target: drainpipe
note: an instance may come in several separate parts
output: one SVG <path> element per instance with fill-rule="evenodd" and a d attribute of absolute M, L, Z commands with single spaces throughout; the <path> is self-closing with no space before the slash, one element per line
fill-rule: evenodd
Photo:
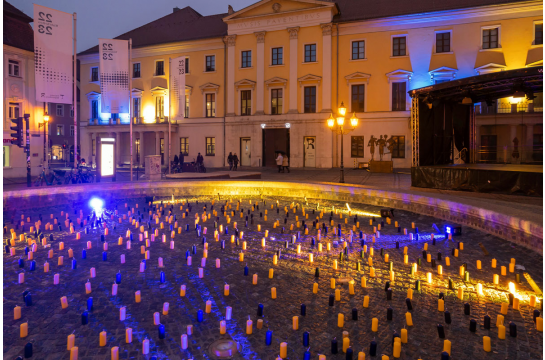
<path fill-rule="evenodd" d="M 226 151 L 226 95 L 227 97 L 226 90 L 226 86 L 227 64 L 227 45 L 224 39 L 224 106 L 223 127 L 223 164 L 224 168 L 226 165 L 225 160 L 226 162 L 226 155 L 225 157 Z"/>
<path fill-rule="evenodd" d="M 336 36 L 337 40 L 336 47 L 336 102 L 335 106 L 339 105 L 338 104 L 339 86 L 339 23 L 337 23 L 336 26 L 337 33 Z M 337 153 L 337 146 L 338 136 L 334 135 L 333 135 L 333 131 L 332 136 L 335 136 L 335 153 Z M 338 157 L 336 157 L 336 160 L 338 164 Z"/>

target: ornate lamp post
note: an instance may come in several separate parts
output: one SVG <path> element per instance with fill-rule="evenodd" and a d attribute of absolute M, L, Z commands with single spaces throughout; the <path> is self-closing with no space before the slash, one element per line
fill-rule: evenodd
<path fill-rule="evenodd" d="M 344 135 L 349 133 L 357 127 L 359 119 L 356 117 L 355 112 L 350 119 L 351 129 L 348 129 L 344 127 L 346 111 L 347 110 L 342 101 L 341 105 L 338 109 L 338 115 L 336 119 L 333 117 L 333 113 L 327 120 L 327 124 L 330 129 L 334 132 L 341 135 L 341 153 L 340 176 L 340 183 L 344 183 L 344 162 L 343 158 L 344 148 L 343 143 Z"/>

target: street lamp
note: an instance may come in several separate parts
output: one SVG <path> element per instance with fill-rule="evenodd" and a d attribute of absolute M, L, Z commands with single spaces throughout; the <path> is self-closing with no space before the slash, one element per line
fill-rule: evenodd
<path fill-rule="evenodd" d="M 335 119 L 332 113 L 327 120 L 327 126 L 334 132 L 341 135 L 341 153 L 340 176 L 340 183 L 344 183 L 344 169 L 343 152 L 344 145 L 343 143 L 344 135 L 349 133 L 357 127 L 359 119 L 357 118 L 355 112 L 350 119 L 351 129 L 344 128 L 346 109 L 343 102 L 341 102 L 341 105 L 338 109 L 338 115 Z M 337 125 L 335 128 L 335 124 Z"/>

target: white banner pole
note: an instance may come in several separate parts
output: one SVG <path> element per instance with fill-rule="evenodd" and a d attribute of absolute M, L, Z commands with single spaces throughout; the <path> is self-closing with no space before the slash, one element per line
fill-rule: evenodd
<path fill-rule="evenodd" d="M 74 36 L 73 53 L 74 54 L 73 59 L 73 83 L 74 93 L 73 98 L 74 120 L 74 168 L 77 168 L 78 163 L 77 159 L 78 155 L 77 146 L 78 145 L 77 138 L 78 131 L 77 116 L 77 62 L 76 55 L 77 33 L 76 23 L 77 21 L 77 15 L 75 11 L 73 14 L 73 21 L 74 27 L 73 32 Z"/>
<path fill-rule="evenodd" d="M 168 128 L 168 139 L 169 145 L 168 152 L 169 156 L 168 161 L 167 167 L 168 165 L 168 173 L 171 174 L 170 157 L 171 159 L 171 120 L 173 115 L 172 112 L 172 98 L 171 94 L 172 82 L 172 74 L 171 59 L 169 56 L 169 85 L 168 83 L 169 89 L 169 107 Z"/>
<path fill-rule="evenodd" d="M 129 40 L 129 109 L 130 131 L 130 181 L 133 181 L 133 120 L 131 116 L 132 114 L 131 109 L 132 105 L 131 100 L 132 102 L 132 76 L 131 72 L 132 50 L 132 37 Z"/>

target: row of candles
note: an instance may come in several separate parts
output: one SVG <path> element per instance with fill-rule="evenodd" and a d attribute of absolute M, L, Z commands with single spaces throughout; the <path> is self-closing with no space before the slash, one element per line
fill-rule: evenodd
<path fill-rule="evenodd" d="M 256 284 L 257 282 L 257 274 L 254 275 L 253 283 Z M 341 315 L 345 316 L 343 314 L 339 314 L 339 322 L 341 322 L 341 318 L 340 315 Z M 273 297 L 277 297 L 275 295 L 275 291 L 273 291 Z M 294 317 L 294 327 L 296 321 Z M 374 322 L 375 318 L 373 321 L 373 328 L 374 326 Z M 228 284 L 227 286 L 227 293 L 228 291 Z M 299 254 L 300 252 L 300 246 L 299 248 Z M 205 258 L 201 259 L 205 261 Z M 244 246 L 246 243 L 247 242 L 244 242 Z M 428 274 L 428 279 L 429 277 L 429 272 Z M 259 325 L 259 320 L 258 322 L 258 327 Z M 276 290 L 275 288 L 272 289 Z M 219 259 L 216 260 L 219 261 Z M 313 254 L 308 254 L 311 255 Z M 387 263 L 387 258 L 386 260 Z M 272 268 L 271 271 L 273 270 Z M 378 323 L 378 318 L 377 321 Z M 387 255 L 385 256 L 387 257 Z M 272 277 L 271 275 L 270 277 Z M 362 279 L 364 279 L 363 277 Z M 316 283 L 315 285 L 317 285 Z M 249 321 L 251 321 L 250 319 Z M 61 301 L 62 303 L 62 300 Z M 221 329 L 221 326 L 220 327 Z"/>

